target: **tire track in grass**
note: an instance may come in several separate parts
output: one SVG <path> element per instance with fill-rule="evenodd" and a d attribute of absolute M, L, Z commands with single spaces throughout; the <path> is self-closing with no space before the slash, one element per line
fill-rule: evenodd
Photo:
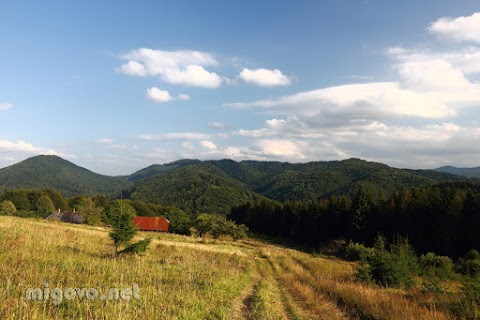
<path fill-rule="evenodd" d="M 291 319 L 352 319 L 346 313 L 327 297 L 312 286 L 302 280 L 302 274 L 294 271 L 295 267 L 292 263 L 293 261 L 291 257 L 284 254 L 270 257 L 270 262 L 275 270 L 279 280 L 283 286 L 286 300 L 291 302 L 290 313 Z"/>
<path fill-rule="evenodd" d="M 251 265 L 253 269 L 251 278 L 251 282 L 247 285 L 241 293 L 232 303 L 231 312 L 228 319 L 236 320 L 240 320 L 251 319 L 251 307 L 250 309 L 251 302 L 260 282 L 260 276 L 257 263 L 255 259 L 255 254 L 252 252 L 256 252 L 255 248 L 249 243 L 245 243 L 245 247 L 249 253 L 248 258 L 253 260 Z"/>
<path fill-rule="evenodd" d="M 274 272 L 269 263 L 259 252 L 261 256 L 256 258 L 257 267 L 261 278 L 250 303 L 250 307 L 252 319 L 257 320 L 269 319 L 288 320 L 289 318 L 282 296 L 280 287 L 274 276 Z"/>

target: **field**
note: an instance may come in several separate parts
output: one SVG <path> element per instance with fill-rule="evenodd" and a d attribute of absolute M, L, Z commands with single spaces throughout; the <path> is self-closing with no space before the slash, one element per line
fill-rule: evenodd
<path fill-rule="evenodd" d="M 436 308 L 434 299 L 421 298 L 413 293 L 398 289 L 382 289 L 376 286 L 363 284 L 354 279 L 355 264 L 335 259 L 320 257 L 250 239 L 239 241 L 205 239 L 167 234 L 138 233 L 138 238 L 154 237 L 147 255 L 113 257 L 113 248 L 106 228 L 81 226 L 36 220 L 1 216 L 0 223 L 0 318 L 5 319 L 252 319 L 455 319 L 450 314 Z M 34 299 L 26 293 L 38 287 L 46 296 Z"/>

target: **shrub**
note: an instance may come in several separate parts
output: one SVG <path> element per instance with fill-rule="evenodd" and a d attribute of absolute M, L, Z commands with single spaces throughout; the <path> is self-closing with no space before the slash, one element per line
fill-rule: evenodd
<path fill-rule="evenodd" d="M 246 237 L 248 229 L 245 225 L 238 225 L 232 221 L 226 219 L 224 216 L 212 214 L 200 214 L 195 221 L 195 229 L 199 236 L 203 237 L 208 234 L 209 235 L 216 239 L 221 236 L 231 236 L 235 240 Z"/>
<path fill-rule="evenodd" d="M 453 261 L 449 257 L 445 256 L 438 256 L 431 252 L 428 253 L 420 257 L 420 265 L 422 274 L 428 277 L 443 279 L 447 279 L 451 278 L 454 272 L 453 270 L 454 266 Z"/>
<path fill-rule="evenodd" d="M 151 242 L 151 238 L 146 238 L 148 239 L 145 239 L 129 245 L 123 250 L 119 253 L 137 254 L 141 254 L 145 253 L 149 246 Z"/>
<path fill-rule="evenodd" d="M 0 205 L 0 215 L 13 215 L 15 214 L 17 210 L 15 206 L 12 201 L 8 200 L 4 200 Z"/>
<path fill-rule="evenodd" d="M 373 254 L 373 248 L 371 248 L 367 247 L 362 244 L 351 242 L 349 242 L 345 249 L 345 253 L 344 255 L 347 260 L 354 261 L 365 260 Z"/>
<path fill-rule="evenodd" d="M 465 256 L 465 257 L 459 259 L 456 266 L 457 271 L 465 275 L 470 276 L 474 276 L 474 277 L 480 274 L 480 254 L 477 250 L 473 249 L 472 248 Z"/>
<path fill-rule="evenodd" d="M 407 241 L 400 241 L 399 244 L 390 246 L 390 251 L 387 252 L 385 238 L 379 235 L 375 242 L 372 254 L 362 261 L 361 265 L 357 271 L 357 275 L 361 280 L 374 282 L 382 286 L 389 287 L 410 287 L 413 283 L 413 279 L 418 273 L 418 260 L 413 250 Z"/>

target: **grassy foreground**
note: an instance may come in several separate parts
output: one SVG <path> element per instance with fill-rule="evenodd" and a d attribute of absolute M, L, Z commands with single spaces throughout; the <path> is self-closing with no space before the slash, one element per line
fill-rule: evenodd
<path fill-rule="evenodd" d="M 7 319 L 454 319 L 454 317 L 436 309 L 433 303 L 420 302 L 401 290 L 390 290 L 362 284 L 355 280 L 353 263 L 319 257 L 249 239 L 238 242 L 202 239 L 168 234 L 139 234 L 139 238 L 150 236 L 154 238 L 147 255 L 112 258 L 113 250 L 107 229 L 1 216 L 0 221 L 0 319 Z M 26 291 L 37 288 L 52 291 L 41 300 L 31 300 Z M 112 288 L 120 290 L 122 295 L 116 297 Z M 64 299 L 59 299 L 59 289 Z"/>

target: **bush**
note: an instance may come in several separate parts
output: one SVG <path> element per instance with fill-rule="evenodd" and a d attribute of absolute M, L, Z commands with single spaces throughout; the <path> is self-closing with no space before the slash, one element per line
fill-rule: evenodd
<path fill-rule="evenodd" d="M 477 250 L 473 249 L 468 252 L 465 256 L 465 257 L 459 259 L 456 266 L 457 271 L 465 275 L 470 276 L 476 277 L 476 276 L 480 275 L 480 254 Z"/>
<path fill-rule="evenodd" d="M 428 253 L 420 257 L 420 265 L 422 274 L 428 277 L 443 279 L 447 279 L 451 278 L 454 272 L 453 270 L 454 266 L 453 261 L 449 257 L 445 256 L 438 256 L 431 252 Z"/>
<path fill-rule="evenodd" d="M 418 260 L 413 250 L 407 241 L 400 241 L 399 244 L 390 246 L 390 253 L 386 248 L 385 237 L 378 236 L 375 242 L 372 254 L 362 261 L 361 265 L 357 271 L 357 277 L 365 281 L 374 282 L 382 286 L 389 287 L 410 287 L 413 283 L 414 276 L 418 275 Z"/>
<path fill-rule="evenodd" d="M 200 214 L 195 221 L 195 229 L 199 236 L 203 237 L 208 234 L 209 235 L 216 239 L 221 236 L 231 236 L 235 240 L 241 239 L 246 237 L 248 229 L 245 225 L 238 225 L 232 221 L 226 219 L 224 216 L 212 214 Z"/>
<path fill-rule="evenodd" d="M 192 226 L 192 220 L 191 216 L 182 210 L 178 209 L 173 209 L 166 212 L 165 213 L 166 218 L 169 220 L 169 232 L 174 233 L 185 235 L 190 234 L 190 229 Z"/>
<path fill-rule="evenodd" d="M 367 247 L 362 244 L 351 242 L 349 242 L 345 249 L 345 253 L 344 255 L 346 259 L 350 261 L 354 261 L 365 260 L 372 255 L 374 251 L 373 248 L 371 248 Z"/>
<path fill-rule="evenodd" d="M 151 242 L 151 238 L 148 238 L 129 245 L 119 253 L 137 254 L 141 254 L 145 253 L 149 246 Z"/>
<path fill-rule="evenodd" d="M 15 214 L 17 210 L 15 206 L 12 201 L 8 200 L 6 200 L 1 203 L 0 204 L 0 215 L 13 215 Z"/>

